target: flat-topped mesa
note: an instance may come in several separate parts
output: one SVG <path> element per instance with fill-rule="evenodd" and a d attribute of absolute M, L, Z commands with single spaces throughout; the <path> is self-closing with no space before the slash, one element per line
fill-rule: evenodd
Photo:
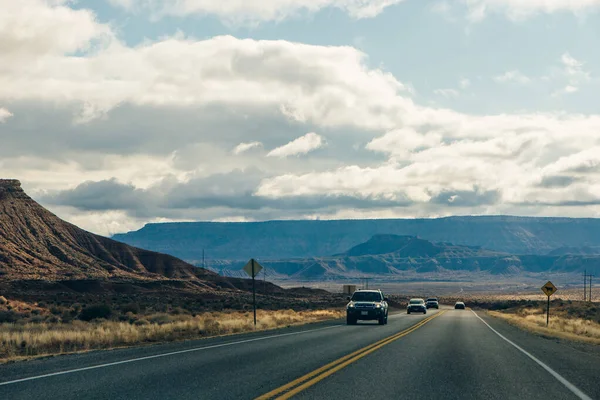
<path fill-rule="evenodd" d="M 26 199 L 29 197 L 25 193 L 21 187 L 21 181 L 14 179 L 0 179 L 0 200 L 11 198 L 15 198 Z"/>
<path fill-rule="evenodd" d="M 0 188 L 19 188 L 21 187 L 21 183 L 19 180 L 13 179 L 0 179 Z"/>

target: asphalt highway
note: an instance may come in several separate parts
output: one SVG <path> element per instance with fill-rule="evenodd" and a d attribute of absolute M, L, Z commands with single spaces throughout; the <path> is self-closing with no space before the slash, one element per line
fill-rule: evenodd
<path fill-rule="evenodd" d="M 399 399 L 600 399 L 600 382 L 596 379 L 600 366 L 600 351 L 598 347 L 543 338 L 525 332 L 478 312 L 447 309 L 420 315 L 400 313 L 389 317 L 389 325 L 379 326 L 373 321 L 347 327 L 342 320 L 266 332 L 168 344 L 56 357 L 0 366 L 0 399 L 249 399 L 264 398 L 333 399 L 362 399 L 366 398 Z"/>

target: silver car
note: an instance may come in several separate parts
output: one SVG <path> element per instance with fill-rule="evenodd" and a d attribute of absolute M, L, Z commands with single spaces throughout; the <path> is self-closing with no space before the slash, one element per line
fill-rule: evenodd
<path fill-rule="evenodd" d="M 413 312 L 417 312 L 425 314 L 427 313 L 427 310 L 426 305 L 424 300 L 420 298 L 416 298 L 414 299 L 410 299 L 407 306 L 407 314 L 411 314 Z"/>

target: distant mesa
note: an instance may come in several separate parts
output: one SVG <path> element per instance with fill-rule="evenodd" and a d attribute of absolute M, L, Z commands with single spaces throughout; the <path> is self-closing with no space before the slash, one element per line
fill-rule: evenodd
<path fill-rule="evenodd" d="M 444 218 L 418 219 L 325 220 L 296 220 L 235 223 L 212 222 L 162 223 L 147 224 L 140 230 L 113 236 L 116 240 L 138 247 L 160 252 L 165 252 L 189 261 L 201 260 L 203 248 L 209 258 L 219 260 L 246 260 L 252 257 L 263 260 L 269 259 L 274 260 L 299 258 L 326 257 L 347 253 L 358 255 L 362 252 L 384 254 L 410 237 L 448 246 L 465 246 L 512 254 L 545 255 L 562 247 L 577 248 L 585 246 L 600 251 L 600 219 L 586 218 L 554 218 L 498 216 L 457 216 Z M 366 244 L 366 251 L 361 248 L 350 250 L 354 247 L 372 240 L 375 242 Z M 396 235 L 402 238 L 391 238 L 385 239 L 385 235 Z M 425 253 L 431 255 L 435 248 L 429 248 Z"/>
<path fill-rule="evenodd" d="M 377 255 L 395 253 L 401 257 L 431 257 L 440 253 L 443 248 L 432 243 L 426 240 L 420 239 L 415 236 L 384 234 L 377 234 L 372 237 L 366 242 L 353 247 L 343 255 L 350 256 Z"/>
<path fill-rule="evenodd" d="M 526 274 L 553 273 L 570 274 L 577 273 L 585 268 L 589 271 L 596 269 L 600 272 L 600 256 L 580 255 L 517 255 L 485 249 L 478 246 L 464 246 L 446 242 L 435 243 L 415 236 L 386 234 L 376 234 L 366 241 L 351 247 L 348 251 L 331 256 L 272 260 L 261 260 L 261 264 L 266 267 L 270 274 L 281 279 L 316 281 L 359 279 L 366 276 L 388 280 L 436 280 L 441 279 L 447 281 L 459 279 L 471 281 L 479 279 L 495 279 L 499 276 L 522 276 Z M 227 269 L 220 272 L 234 271 L 243 264 L 231 260 Z M 222 259 L 219 263 L 229 263 Z"/>

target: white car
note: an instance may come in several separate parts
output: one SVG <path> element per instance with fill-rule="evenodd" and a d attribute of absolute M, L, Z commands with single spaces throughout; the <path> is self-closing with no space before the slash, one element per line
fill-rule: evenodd
<path fill-rule="evenodd" d="M 457 309 L 466 309 L 466 307 L 464 303 L 459 301 L 460 302 L 456 302 L 454 308 Z"/>

